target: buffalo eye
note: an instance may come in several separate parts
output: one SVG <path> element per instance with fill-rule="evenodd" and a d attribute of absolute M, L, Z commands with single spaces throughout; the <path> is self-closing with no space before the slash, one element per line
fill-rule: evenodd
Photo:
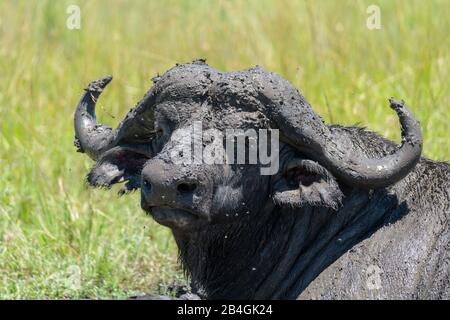
<path fill-rule="evenodd" d="M 285 176 L 286 179 L 289 185 L 293 187 L 298 187 L 296 186 L 302 185 L 306 187 L 311 186 L 313 183 L 318 182 L 321 180 L 321 176 L 315 173 L 309 171 L 302 167 L 295 167 L 286 171 Z"/>

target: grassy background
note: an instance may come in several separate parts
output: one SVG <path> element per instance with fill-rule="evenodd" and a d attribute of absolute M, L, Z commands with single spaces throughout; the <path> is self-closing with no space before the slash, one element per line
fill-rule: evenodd
<path fill-rule="evenodd" d="M 64 1 L 25 1 L 1 0 L 0 6 L 0 298 L 126 297 L 133 294 L 156 292 L 159 285 L 182 275 L 176 265 L 176 249 L 169 232 L 146 217 L 140 209 L 138 194 L 120 198 L 113 192 L 89 189 L 82 183 L 91 163 L 87 157 L 76 153 L 73 144 L 72 114 L 83 88 L 90 80 L 112 73 L 116 78 L 101 98 L 98 114 L 101 121 L 115 126 L 151 85 L 150 78 L 179 62 L 185 62 L 204 56 L 211 65 L 224 70 L 236 70 L 258 64 L 283 75 L 303 92 L 316 110 L 329 122 L 344 124 L 359 123 L 395 140 L 399 140 L 399 128 L 395 115 L 388 107 L 386 98 L 393 96 L 405 99 L 422 123 L 425 141 L 425 155 L 437 159 L 450 159 L 449 129 L 450 83 L 450 1 L 302 1 L 143 1 Z M 78 4 L 81 9 L 81 30 L 66 29 L 66 9 L 69 4 Z M 382 30 L 366 29 L 367 7 L 374 2 L 380 6 Z"/>

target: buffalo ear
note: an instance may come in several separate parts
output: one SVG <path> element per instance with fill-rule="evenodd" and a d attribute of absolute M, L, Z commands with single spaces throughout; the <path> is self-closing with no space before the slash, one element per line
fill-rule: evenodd
<path fill-rule="evenodd" d="M 115 147 L 104 153 L 101 157 L 91 169 L 87 176 L 87 180 L 88 184 L 94 187 L 100 187 L 109 188 L 114 184 L 124 182 L 126 182 L 124 186 L 118 193 L 121 194 L 140 188 L 140 176 L 143 168 L 148 159 L 149 158 L 139 153 L 134 152 L 126 148 L 120 147 Z"/>
<path fill-rule="evenodd" d="M 343 196 L 344 196 L 337 182 L 331 173 L 314 161 L 301 159 L 295 159 L 288 164 L 275 179 L 272 199 L 276 205 L 287 206 L 293 208 L 298 208 L 307 206 L 316 207 L 324 207 L 336 210 L 340 207 Z"/>

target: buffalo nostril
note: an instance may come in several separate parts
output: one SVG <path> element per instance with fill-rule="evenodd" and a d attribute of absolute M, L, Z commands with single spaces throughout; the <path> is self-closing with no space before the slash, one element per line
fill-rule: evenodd
<path fill-rule="evenodd" d="M 187 183 L 186 182 L 178 184 L 177 189 L 180 193 L 190 193 L 194 191 L 197 187 L 196 183 Z"/>

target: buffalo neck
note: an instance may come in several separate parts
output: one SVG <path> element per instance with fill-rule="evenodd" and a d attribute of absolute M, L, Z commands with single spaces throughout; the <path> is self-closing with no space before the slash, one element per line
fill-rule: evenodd
<path fill-rule="evenodd" d="M 210 299 L 295 299 L 319 273 L 354 245 L 372 233 L 381 225 L 387 211 L 373 210 L 377 203 L 383 202 L 388 206 L 395 207 L 397 202 L 385 192 L 376 192 L 353 190 L 345 199 L 340 210 L 336 211 L 325 208 L 310 207 L 306 208 L 282 208 L 268 204 L 256 215 L 250 215 L 236 222 L 225 225 L 212 225 L 200 231 L 187 234 L 174 234 L 179 250 L 182 266 L 192 282 L 193 289 L 203 296 Z M 372 214 L 365 214 L 370 209 Z"/>

